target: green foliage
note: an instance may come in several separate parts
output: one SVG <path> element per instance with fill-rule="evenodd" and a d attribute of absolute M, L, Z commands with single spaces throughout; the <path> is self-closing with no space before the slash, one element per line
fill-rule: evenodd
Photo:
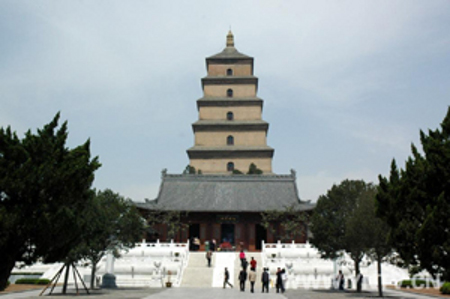
<path fill-rule="evenodd" d="M 445 282 L 440 288 L 440 292 L 443 294 L 450 294 L 450 282 Z"/>
<path fill-rule="evenodd" d="M 371 184 L 367 184 L 363 181 L 355 181 L 345 180 L 339 186 L 334 185 L 326 194 L 320 197 L 311 219 L 311 229 L 313 236 L 311 242 L 321 253 L 323 257 L 331 259 L 337 258 L 343 251 L 347 252 L 355 263 L 355 275 L 359 274 L 359 263 L 365 254 L 378 262 L 378 271 L 381 276 L 381 263 L 384 257 L 390 254 L 391 249 L 387 242 L 387 234 L 388 228 L 385 222 L 376 217 L 375 208 L 375 199 L 377 188 Z M 379 280 L 379 293 L 382 297 L 382 289 L 381 280 Z"/>
<path fill-rule="evenodd" d="M 150 210 L 146 212 L 147 223 L 150 229 L 154 231 L 158 231 L 159 226 L 162 225 L 166 226 L 167 230 L 167 235 L 168 241 L 175 238 L 176 234 L 187 229 L 188 225 L 182 220 L 186 217 L 187 213 L 178 211 L 162 209 L 156 209 L 154 210 Z"/>
<path fill-rule="evenodd" d="M 418 288 L 425 287 L 434 287 L 434 285 L 432 281 L 429 281 L 421 279 L 417 279 L 413 280 L 403 280 L 398 283 L 398 285 L 402 288 L 409 288 L 420 287 Z"/>
<path fill-rule="evenodd" d="M 130 200 L 125 198 L 109 189 L 102 191 L 98 191 L 93 194 L 90 202 L 85 206 L 82 221 L 83 228 L 82 233 L 82 242 L 75 248 L 71 252 L 71 256 L 78 260 L 85 258 L 91 262 L 92 268 L 91 278 L 95 278 L 95 266 L 108 251 L 113 253 L 117 258 L 120 250 L 134 247 L 135 243 L 140 240 L 145 231 L 145 221 L 140 215 L 135 206 Z M 93 279 L 90 286 L 93 287 Z"/>
<path fill-rule="evenodd" d="M 46 285 L 50 283 L 50 280 L 48 279 L 30 278 L 24 278 L 16 280 L 15 284 L 25 284 L 42 285 Z"/>
<path fill-rule="evenodd" d="M 100 165 L 97 158 L 91 159 L 89 141 L 72 149 L 66 148 L 67 134 L 67 121 L 58 127 L 59 115 L 58 113 L 51 122 L 35 133 L 27 131 L 23 139 L 19 139 L 10 127 L 0 129 L 0 255 L 2 259 L 0 266 L 0 289 L 4 288 L 11 271 L 17 261 L 31 263 L 40 258 L 45 262 L 54 262 L 64 260 L 71 249 L 79 243 L 82 229 L 79 224 L 85 205 L 90 196 L 90 187 L 94 179 L 94 172 Z"/>
<path fill-rule="evenodd" d="M 311 229 L 313 236 L 311 242 L 321 253 L 324 258 L 331 259 L 337 258 L 343 250 L 351 252 L 358 257 L 362 254 L 364 247 L 358 242 L 353 246 L 354 235 L 361 234 L 357 232 L 353 233 L 349 231 L 347 226 L 357 206 L 357 200 L 367 192 L 372 192 L 373 186 L 362 181 L 357 181 L 345 180 L 339 185 L 333 185 L 326 195 L 320 196 L 311 218 Z"/>
<path fill-rule="evenodd" d="M 307 224 L 309 219 L 309 214 L 302 212 L 297 211 L 294 206 L 287 206 L 283 211 L 275 210 L 268 210 L 260 214 L 262 218 L 261 225 L 267 229 L 271 231 L 275 238 L 285 242 L 294 240 L 298 237 L 305 237 Z"/>
<path fill-rule="evenodd" d="M 258 175 L 263 174 L 263 171 L 261 169 L 257 168 L 257 166 L 253 163 L 251 163 L 249 167 L 249 169 L 247 173 L 247 174 L 252 175 L 250 174 L 254 174 Z"/>
<path fill-rule="evenodd" d="M 192 165 L 187 165 L 184 171 L 183 170 L 183 174 L 196 174 L 196 170 L 195 167 L 191 166 Z"/>
<path fill-rule="evenodd" d="M 233 176 L 234 175 L 243 175 L 244 173 L 239 170 L 235 169 L 232 171 Z"/>
<path fill-rule="evenodd" d="M 379 192 L 377 198 L 378 214 L 383 217 L 390 227 L 389 240 L 404 261 L 406 265 L 420 266 L 434 276 L 440 274 L 446 280 L 450 280 L 450 260 L 447 255 L 450 250 L 450 216 L 450 108 L 441 125 L 441 129 L 429 130 L 427 134 L 420 130 L 420 137 L 423 154 L 412 144 L 412 156 L 408 158 L 404 168 L 399 170 L 394 160 L 392 161 L 389 179 L 380 175 Z"/>

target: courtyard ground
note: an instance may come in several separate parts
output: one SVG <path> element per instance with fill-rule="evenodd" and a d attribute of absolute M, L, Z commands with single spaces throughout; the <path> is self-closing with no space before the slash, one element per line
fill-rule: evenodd
<path fill-rule="evenodd" d="M 60 293 L 60 289 L 56 291 L 54 295 L 49 296 L 39 297 L 42 288 L 38 290 L 30 290 L 26 291 L 22 288 L 8 293 L 0 293 L 0 299 L 15 299 L 22 298 L 41 299 L 46 297 L 56 299 L 72 297 L 92 298 L 96 299 L 105 298 L 117 299 L 121 298 L 140 299 L 172 299 L 176 298 L 221 299 L 251 299 L 259 298 L 270 299 L 336 299 L 377 298 L 377 292 L 365 292 L 361 293 L 326 290 L 307 290 L 303 289 L 293 290 L 289 290 L 282 294 L 277 294 L 274 289 L 269 293 L 262 294 L 259 289 L 253 295 L 247 288 L 246 292 L 241 292 L 237 289 L 207 288 L 173 288 L 169 289 L 147 288 L 132 288 L 102 289 L 93 291 L 91 295 L 82 292 L 77 296 L 74 289 L 69 289 L 69 294 L 63 296 Z M 432 298 L 448 298 L 437 294 L 419 295 L 407 292 L 392 290 L 386 290 L 385 298 L 421 299 Z"/>

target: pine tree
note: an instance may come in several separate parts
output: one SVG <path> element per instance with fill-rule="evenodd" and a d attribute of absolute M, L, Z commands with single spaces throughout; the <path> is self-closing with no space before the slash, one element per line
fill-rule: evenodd
<path fill-rule="evenodd" d="M 94 172 L 100 165 L 97 158 L 91 159 L 90 154 L 90 141 L 72 149 L 66 147 L 68 133 L 66 121 L 58 128 L 59 112 L 52 121 L 34 134 L 29 130 L 21 141 L 10 127 L 0 129 L 0 255 L 2 259 L 0 266 L 0 290 L 4 288 L 11 271 L 17 261 L 31 263 L 40 258 L 45 262 L 64 261 L 68 256 L 69 251 L 80 242 L 81 228 L 79 224 L 84 205 L 90 198 L 90 188 L 94 178 Z"/>
<path fill-rule="evenodd" d="M 426 270 L 434 276 L 442 275 L 445 280 L 450 280 L 450 181 L 450 107 L 441 125 L 441 129 L 429 130 L 427 134 L 420 130 L 420 138 L 423 154 L 412 144 L 412 156 L 408 158 L 404 169 L 398 170 L 394 159 L 391 166 L 391 171 L 389 179 L 379 176 L 380 183 L 378 198 L 378 214 L 383 217 L 390 227 L 389 239 L 406 264 L 413 266 L 417 265 Z"/>

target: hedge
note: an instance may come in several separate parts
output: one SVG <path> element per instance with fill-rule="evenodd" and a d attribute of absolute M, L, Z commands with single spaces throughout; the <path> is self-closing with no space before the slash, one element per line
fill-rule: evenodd
<path fill-rule="evenodd" d="M 450 282 L 446 282 L 441 286 L 440 291 L 443 294 L 450 294 Z"/>
<path fill-rule="evenodd" d="M 43 285 L 47 285 L 50 281 L 49 279 L 45 279 L 31 278 L 24 278 L 16 280 L 15 284 L 30 284 Z"/>
<path fill-rule="evenodd" d="M 418 279 L 416 280 L 402 280 L 399 284 L 401 288 L 406 288 L 421 287 L 425 287 L 427 286 L 427 282 L 426 280 Z M 434 287 L 434 285 L 432 281 L 428 281 L 428 287 Z"/>

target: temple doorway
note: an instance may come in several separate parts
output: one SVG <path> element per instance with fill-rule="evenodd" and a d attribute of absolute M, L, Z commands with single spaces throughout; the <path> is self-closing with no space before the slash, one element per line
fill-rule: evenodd
<path fill-rule="evenodd" d="M 235 245 L 235 225 L 233 224 L 221 224 L 221 243 L 230 243 L 232 247 L 233 246 Z"/>
<path fill-rule="evenodd" d="M 188 237 L 190 242 L 189 244 L 190 250 L 197 250 L 199 249 L 195 248 L 193 243 L 194 239 L 195 238 L 199 238 L 200 236 L 200 224 L 196 223 L 197 224 L 189 224 L 189 235 Z"/>
<path fill-rule="evenodd" d="M 256 224 L 255 227 L 256 236 L 255 241 L 255 249 L 258 250 L 262 250 L 262 241 L 265 241 L 266 243 L 267 232 L 266 228 L 259 224 Z"/>

